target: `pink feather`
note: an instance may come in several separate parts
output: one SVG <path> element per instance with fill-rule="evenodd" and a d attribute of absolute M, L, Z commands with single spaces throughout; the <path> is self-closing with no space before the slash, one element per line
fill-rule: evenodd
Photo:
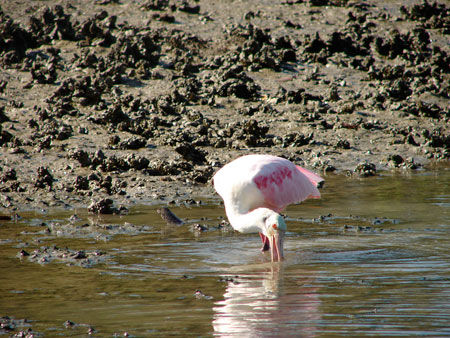
<path fill-rule="evenodd" d="M 319 176 L 308 170 L 301 167 L 297 166 L 288 160 L 278 157 L 269 155 L 249 155 L 238 158 L 226 165 L 215 174 L 214 179 L 214 185 L 216 190 L 226 203 L 236 206 L 243 214 L 257 208 L 264 207 L 271 209 L 277 212 L 284 210 L 289 204 L 298 203 L 308 198 L 319 198 L 320 196 L 317 186 L 323 179 Z"/>

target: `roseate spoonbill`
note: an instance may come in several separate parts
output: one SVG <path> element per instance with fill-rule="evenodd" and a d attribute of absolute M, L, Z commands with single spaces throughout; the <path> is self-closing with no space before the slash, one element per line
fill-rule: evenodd
<path fill-rule="evenodd" d="M 274 156 L 253 154 L 240 157 L 221 168 L 213 177 L 214 188 L 224 201 L 225 208 L 228 219 L 234 229 L 243 233 L 259 232 L 263 244 L 262 251 L 271 250 L 271 261 L 281 261 L 283 257 L 283 246 L 286 227 L 285 221 L 279 213 L 290 204 L 300 202 L 308 198 L 321 198 L 317 187 L 319 183 L 323 181 L 321 177 L 310 171 L 296 165 L 289 160 Z"/>

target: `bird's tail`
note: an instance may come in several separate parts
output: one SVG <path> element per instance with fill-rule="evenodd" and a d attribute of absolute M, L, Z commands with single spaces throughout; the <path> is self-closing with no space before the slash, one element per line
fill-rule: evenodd
<path fill-rule="evenodd" d="M 320 186 L 324 179 L 313 172 L 299 166 L 297 166 L 297 169 L 311 181 L 316 187 Z"/>

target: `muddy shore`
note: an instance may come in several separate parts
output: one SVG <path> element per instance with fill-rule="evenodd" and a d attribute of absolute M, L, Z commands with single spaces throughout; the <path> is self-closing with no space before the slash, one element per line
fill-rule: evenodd
<path fill-rule="evenodd" d="M 375 175 L 379 170 L 413 170 L 450 159 L 450 6 L 444 2 L 364 2 L 323 0 L 247 1 L 79 0 L 54 2 L 38 1 L 14 1 L 2 3 L 0 13 L 0 202 L 0 213 L 6 215 L 25 209 L 35 209 L 87 207 L 93 213 L 124 213 L 130 205 L 144 203 L 195 203 L 197 198 L 215 196 L 210 180 L 216 170 L 235 157 L 250 153 L 268 153 L 284 157 L 324 175 L 334 173 L 358 177 Z"/>

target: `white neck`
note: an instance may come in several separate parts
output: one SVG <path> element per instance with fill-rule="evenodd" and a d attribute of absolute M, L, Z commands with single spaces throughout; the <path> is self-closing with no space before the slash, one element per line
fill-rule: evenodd
<path fill-rule="evenodd" d="M 242 233 L 254 233 L 258 232 L 265 233 L 264 229 L 265 225 L 264 218 L 266 218 L 270 215 L 274 213 L 272 210 L 265 208 L 258 208 L 253 210 L 249 212 L 243 212 L 236 207 L 229 205 L 225 205 L 227 216 L 230 222 L 234 229 Z"/>

